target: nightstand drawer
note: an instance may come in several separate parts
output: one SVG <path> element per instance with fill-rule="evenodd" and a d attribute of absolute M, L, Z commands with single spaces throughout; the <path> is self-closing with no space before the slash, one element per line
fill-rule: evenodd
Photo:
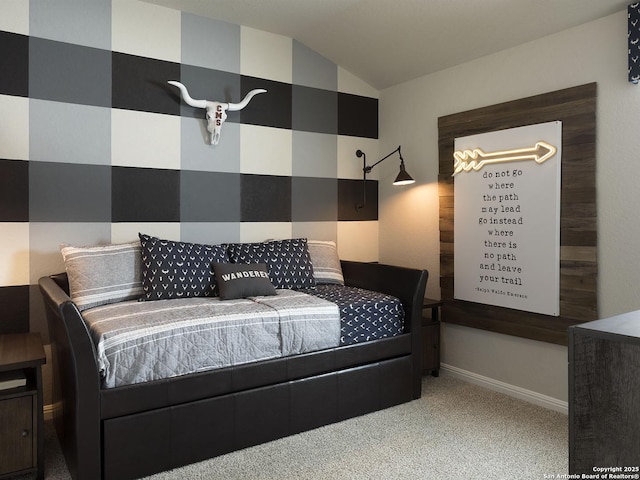
<path fill-rule="evenodd" d="M 35 448 L 35 442 L 37 438 L 37 424 L 34 417 L 35 409 L 37 404 L 35 393 L 4 399 L 0 399 L 0 475 L 15 472 L 36 468 L 36 462 L 34 456 Z"/>
<path fill-rule="evenodd" d="M 0 374 L 2 389 L 0 389 L 0 480 L 20 474 L 34 474 L 37 480 L 44 480 L 44 431 L 41 365 L 45 363 L 46 358 L 40 335 L 36 333 L 0 335 Z"/>

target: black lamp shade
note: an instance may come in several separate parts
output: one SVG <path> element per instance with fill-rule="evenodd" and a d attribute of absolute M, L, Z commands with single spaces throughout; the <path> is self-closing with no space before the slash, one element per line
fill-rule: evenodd
<path fill-rule="evenodd" d="M 393 185 L 405 185 L 414 183 L 415 181 L 407 172 L 405 168 L 404 162 L 402 161 L 400 165 L 400 170 L 398 175 L 393 183 Z"/>

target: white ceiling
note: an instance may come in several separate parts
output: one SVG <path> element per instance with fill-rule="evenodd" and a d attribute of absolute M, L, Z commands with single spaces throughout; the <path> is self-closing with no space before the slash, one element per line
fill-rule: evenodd
<path fill-rule="evenodd" d="M 143 0 L 148 2 L 293 38 L 355 75 L 377 89 L 381 89 L 576 26 L 625 9 L 631 0 Z"/>

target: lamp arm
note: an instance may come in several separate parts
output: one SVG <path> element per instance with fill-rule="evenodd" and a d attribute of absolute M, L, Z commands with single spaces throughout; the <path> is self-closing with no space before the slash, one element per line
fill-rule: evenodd
<path fill-rule="evenodd" d="M 387 155 L 378 161 L 371 165 L 367 167 L 365 165 L 365 169 L 367 169 L 367 173 L 370 173 L 373 168 L 374 167 L 391 156 L 395 153 L 398 152 L 400 155 L 401 160 L 402 160 L 402 156 L 400 151 L 402 146 L 398 146 L 397 148 Z"/>
<path fill-rule="evenodd" d="M 363 202 L 356 205 L 356 210 L 360 210 L 365 206 L 366 202 L 366 180 L 367 174 L 371 173 L 372 169 L 379 164 L 397 152 L 400 157 L 401 163 L 404 164 L 404 161 L 401 152 L 401 146 L 399 145 L 396 149 L 391 152 L 378 161 L 373 164 L 368 166 L 366 163 L 366 155 L 362 150 L 357 150 L 356 155 L 358 158 L 363 157 Z"/>

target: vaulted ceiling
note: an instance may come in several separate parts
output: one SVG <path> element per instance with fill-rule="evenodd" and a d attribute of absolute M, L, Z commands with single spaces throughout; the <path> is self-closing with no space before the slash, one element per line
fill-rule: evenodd
<path fill-rule="evenodd" d="M 382 89 L 486 55 L 525 43 L 611 14 L 625 9 L 630 0 L 143 0 L 148 2 L 236 24 L 243 25 L 293 38 L 354 74 L 377 89 Z"/>

